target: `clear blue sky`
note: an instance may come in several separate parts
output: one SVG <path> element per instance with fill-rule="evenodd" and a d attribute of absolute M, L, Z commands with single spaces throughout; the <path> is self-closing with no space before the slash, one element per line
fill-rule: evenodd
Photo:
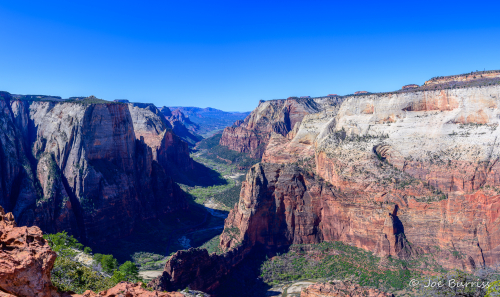
<path fill-rule="evenodd" d="M 432 76 L 456 74 L 478 70 L 500 69 L 500 1 L 314 1 L 92 1 L 44 1 L 0 0 L 0 90 L 23 94 L 47 94 L 65 97 L 94 95 L 107 100 L 121 98 L 139 102 L 151 102 L 159 106 L 208 106 L 225 110 L 243 111 L 252 110 L 260 99 L 272 99 L 306 95 L 318 96 L 330 93 L 349 94 L 359 90 L 376 92 L 395 90 L 408 83 L 421 84 Z"/>

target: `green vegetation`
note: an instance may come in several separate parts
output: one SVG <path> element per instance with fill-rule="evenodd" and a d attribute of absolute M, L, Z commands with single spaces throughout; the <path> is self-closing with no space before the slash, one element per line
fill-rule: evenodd
<path fill-rule="evenodd" d="M 71 103 L 75 103 L 87 106 L 87 105 L 96 104 L 124 104 L 124 103 L 112 101 L 102 100 L 104 99 L 99 99 L 93 96 L 91 96 L 84 99 L 72 99 L 64 101 L 65 102 Z"/>
<path fill-rule="evenodd" d="M 224 162 L 237 165 L 240 167 L 248 168 L 257 163 L 261 160 L 250 158 L 245 154 L 241 153 L 231 150 L 224 146 L 218 145 L 223 134 L 217 134 L 213 136 L 202 141 L 198 143 L 197 148 L 201 150 L 206 150 L 203 154 L 206 159 L 212 160 L 216 162 Z"/>
<path fill-rule="evenodd" d="M 292 245 L 288 252 L 266 260 L 261 266 L 261 277 L 267 284 L 278 284 L 286 282 L 299 280 L 332 278 L 337 279 L 349 279 L 363 286 L 370 286 L 392 291 L 404 289 L 412 278 L 418 277 L 422 274 L 412 269 L 417 267 L 424 262 L 431 267 L 441 270 L 432 260 L 424 258 L 416 260 L 406 261 L 395 259 L 389 257 L 387 263 L 381 263 L 380 259 L 370 252 L 338 242 L 325 242 L 318 244 Z"/>
<path fill-rule="evenodd" d="M 220 237 L 220 235 L 217 235 L 210 240 L 203 244 L 200 248 L 205 249 L 207 250 L 209 254 L 214 253 L 221 254 L 222 252 L 219 247 Z"/>
<path fill-rule="evenodd" d="M 245 179 L 245 175 L 241 175 L 237 179 L 227 178 L 227 184 L 223 185 L 204 187 L 197 186 L 193 187 L 188 187 L 181 185 L 182 188 L 190 194 L 193 198 L 195 202 L 202 204 L 206 202 L 211 199 L 216 203 L 222 204 L 224 209 L 229 209 L 235 206 L 233 205 L 238 202 L 241 189 L 241 182 Z"/>
<path fill-rule="evenodd" d="M 51 273 L 51 279 L 54 285 L 61 291 L 73 291 L 80 294 L 87 290 L 100 291 L 110 288 L 122 281 L 138 282 L 143 280 L 139 277 L 137 266 L 133 263 L 128 261 L 119 266 L 117 260 L 111 255 L 95 254 L 91 259 L 91 265 L 86 261 L 77 260 L 77 256 L 83 254 L 90 258 L 91 248 L 85 247 L 74 238 L 63 231 L 56 234 L 45 234 L 44 237 L 48 242 L 50 246 L 58 255 Z"/>
<path fill-rule="evenodd" d="M 115 284 L 111 278 L 103 276 L 101 273 L 78 262 L 74 261 L 69 257 L 59 255 L 55 262 L 54 267 L 51 273 L 51 279 L 53 284 L 61 291 L 73 291 L 80 294 L 87 290 L 91 290 L 98 292 L 113 287 Z"/>
<path fill-rule="evenodd" d="M 220 208 L 228 210 L 233 207 L 239 200 L 239 196 L 241 189 L 241 183 L 245 178 L 245 174 L 248 168 L 259 162 L 259 160 L 250 158 L 244 154 L 233 151 L 219 144 L 222 134 L 217 134 L 198 143 L 195 152 L 191 155 L 195 161 L 202 164 L 213 171 L 219 174 L 219 176 L 224 178 L 224 182 L 215 184 L 210 186 L 202 185 L 190 185 L 181 181 L 180 184 L 181 188 L 192 196 L 194 202 L 201 204 L 208 202 L 216 203 Z"/>

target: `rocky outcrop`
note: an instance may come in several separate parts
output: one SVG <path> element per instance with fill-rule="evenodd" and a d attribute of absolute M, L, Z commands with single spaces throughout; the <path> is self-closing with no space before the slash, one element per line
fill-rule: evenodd
<path fill-rule="evenodd" d="M 206 292 L 212 292 L 219 287 L 221 279 L 236 265 L 242 261 L 245 256 L 249 253 L 250 249 L 242 245 L 223 255 L 218 255 L 214 253 L 209 255 L 207 250 L 191 248 L 188 250 L 182 250 L 175 253 L 166 264 L 162 275 L 148 283 L 148 287 L 155 290 L 164 291 L 173 291 L 185 288 Z"/>
<path fill-rule="evenodd" d="M 152 127 L 163 128 L 161 120 L 151 124 L 154 117 L 145 117 L 149 111 L 143 112 L 139 109 L 134 114 L 135 123 L 142 137 L 136 138 L 132 116 L 128 104 L 114 103 L 89 103 L 85 100 L 76 102 L 32 101 L 14 100 L 5 92 L 0 103 L 2 132 L 0 136 L 0 204 L 13 213 L 20 225 L 36 225 L 46 232 L 53 233 L 64 230 L 86 243 L 129 235 L 138 220 L 148 220 L 176 210 L 186 208 L 187 204 L 180 189 L 166 174 L 160 163 L 154 160 L 152 149 L 156 140 Z M 189 160 L 185 142 L 180 150 L 170 146 L 180 144 L 172 141 L 173 136 L 160 136 L 159 150 L 163 156 L 174 152 L 176 160 Z M 140 124 L 141 114 L 146 123 Z"/>
<path fill-rule="evenodd" d="M 325 98 L 294 98 L 283 100 L 279 100 L 261 101 L 256 109 L 241 124 L 225 128 L 221 139 L 220 144 L 238 152 L 249 154 L 253 158 L 261 158 L 264 152 L 272 132 L 286 136 L 294 128 L 296 124 L 301 122 L 305 115 L 319 112 L 329 106 L 333 106 L 342 101 L 339 97 L 332 98 L 327 97 Z"/>
<path fill-rule="evenodd" d="M 47 242 L 43 239 L 41 230 L 37 227 L 17 227 L 12 213 L 5 214 L 4 210 L 0 206 L 0 292 L 12 294 L 8 296 L 37 296 L 41 297 L 54 296 L 58 296 L 56 288 L 52 286 L 50 279 L 50 271 L 52 270 L 56 257 L 56 253 L 51 250 Z"/>
<path fill-rule="evenodd" d="M 182 297 L 187 295 L 176 292 L 167 292 L 149 291 L 143 288 L 141 283 L 134 284 L 126 282 L 121 282 L 114 287 L 99 293 L 95 293 L 89 290 L 82 295 L 75 294 L 70 292 L 58 292 L 57 288 L 53 286 L 50 279 L 51 271 L 57 256 L 51 249 L 48 243 L 43 237 L 42 231 L 37 226 L 29 227 L 17 227 L 14 217 L 12 213 L 5 213 L 2 207 L 0 207 L 0 296 L 23 297 L 107 297 L 115 296 L 132 297 L 151 297 L 155 296 L 172 297 Z"/>
<path fill-rule="evenodd" d="M 395 295 L 390 293 L 386 293 L 376 289 L 367 287 L 362 287 L 357 284 L 349 282 L 337 281 L 336 282 L 324 283 L 317 283 L 312 285 L 302 290 L 300 297 L 390 297 Z"/>
<path fill-rule="evenodd" d="M 134 284 L 125 282 L 121 282 L 114 287 L 110 289 L 97 293 L 95 293 L 89 290 L 82 295 L 76 295 L 73 297 L 184 297 L 187 296 L 179 292 L 167 292 L 149 291 L 143 288 L 141 283 Z"/>

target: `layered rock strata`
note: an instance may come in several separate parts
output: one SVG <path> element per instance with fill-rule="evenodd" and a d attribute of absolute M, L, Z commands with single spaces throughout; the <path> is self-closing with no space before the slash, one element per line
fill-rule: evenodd
<path fill-rule="evenodd" d="M 174 166 L 182 171 L 191 171 L 194 167 L 194 163 L 189 154 L 189 148 L 187 143 L 177 134 L 175 126 L 168 122 L 160 111 L 152 104 L 144 104 L 132 103 L 128 105 L 132 117 L 135 137 L 140 140 L 142 136 L 146 144 L 151 148 L 153 155 L 153 160 L 158 162 L 166 171 L 169 166 Z M 180 125 L 185 128 L 181 123 L 176 125 Z"/>
<path fill-rule="evenodd" d="M 137 128 L 140 135 L 137 140 L 133 121 L 128 104 L 115 103 L 87 104 L 83 102 L 68 103 L 47 101 L 30 101 L 12 100 L 9 93 L 2 93 L 0 104 L 0 125 L 2 129 L 0 136 L 0 204 L 8 211 L 12 211 L 20 225 L 36 225 L 46 232 L 53 233 L 66 230 L 84 242 L 127 236 L 137 221 L 150 219 L 188 206 L 181 191 L 162 168 L 162 159 L 175 160 L 180 166 L 189 167 L 189 158 L 186 144 L 182 142 L 179 149 L 173 135 L 167 129 L 160 133 L 160 142 L 155 161 L 152 150 L 154 137 L 150 137 L 153 133 Z M 140 123 L 139 118 L 135 112 L 135 124 Z M 162 128 L 160 120 L 156 126 Z M 149 122 L 141 126 L 148 126 Z"/>
<path fill-rule="evenodd" d="M 402 259 L 424 259 L 431 255 L 433 263 L 423 262 L 422 270 L 436 263 L 445 268 L 458 268 L 470 271 L 480 267 L 498 265 L 500 260 L 500 191 L 499 166 L 500 150 L 498 145 L 500 118 L 500 85 L 493 84 L 489 86 L 382 94 L 357 95 L 343 98 L 340 104 L 325 104 L 295 122 L 293 130 L 281 120 L 269 120 L 287 118 L 287 110 L 275 108 L 285 106 L 287 102 L 262 103 L 242 125 L 225 130 L 226 138 L 220 142 L 235 150 L 254 153 L 259 145 L 256 131 L 273 132 L 263 155 L 264 164 L 258 164 L 251 168 L 242 187 L 239 201 L 226 219 L 224 231 L 220 239 L 220 247 L 223 251 L 232 252 L 238 249 L 248 250 L 257 244 L 272 248 L 295 244 L 340 241 L 372 252 L 381 257 L 396 257 Z"/>
<path fill-rule="evenodd" d="M 309 180 L 306 175 L 280 169 L 272 165 L 261 165 L 252 169 L 242 190 L 240 201 L 226 221 L 226 229 L 239 228 L 240 240 L 247 238 L 270 245 L 278 243 L 311 243 L 323 240 L 339 240 L 372 251 L 381 256 L 394 255 L 403 258 L 425 253 L 443 254 L 438 260 L 443 267 L 473 269 L 482 265 L 497 265 L 500 258 L 500 247 L 497 211 L 500 207 L 498 168 L 499 151 L 497 141 L 499 86 L 445 91 L 406 93 L 384 96 L 371 95 L 363 97 L 346 98 L 339 109 L 330 116 L 323 116 L 319 113 L 303 120 L 297 134 L 292 140 L 276 137 L 281 143 L 269 147 L 264 156 L 267 162 L 284 163 L 297 162 L 291 156 L 314 158 L 315 174 L 327 182 L 322 186 Z M 220 244 L 225 248 L 231 248 L 231 241 L 222 235 Z M 303 139 L 310 139 L 305 146 Z M 280 204 L 287 211 L 280 211 Z"/>
<path fill-rule="evenodd" d="M 241 123 L 225 128 L 221 139 L 220 144 L 227 147 L 232 150 L 243 153 L 248 153 L 251 157 L 260 159 L 264 152 L 272 132 L 285 136 L 299 124 L 306 115 L 319 112 L 327 107 L 334 106 L 341 102 L 340 97 L 314 98 L 294 98 L 283 100 L 260 101 L 259 106 Z"/>

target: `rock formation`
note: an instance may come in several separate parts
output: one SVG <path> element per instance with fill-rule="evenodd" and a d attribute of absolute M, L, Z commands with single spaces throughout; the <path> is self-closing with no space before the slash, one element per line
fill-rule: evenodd
<path fill-rule="evenodd" d="M 149 288 L 160 291 L 173 291 L 189 287 L 189 289 L 207 292 L 211 292 L 217 288 L 220 284 L 220 280 L 236 265 L 242 261 L 245 256 L 249 253 L 250 249 L 241 245 L 231 251 L 222 255 L 213 254 L 209 255 L 207 250 L 191 248 L 186 251 L 182 250 L 175 253 L 166 264 L 162 275 L 148 283 Z"/>
<path fill-rule="evenodd" d="M 118 284 L 114 287 L 104 291 L 97 293 L 93 292 L 89 290 L 82 295 L 74 295 L 74 297 L 185 297 L 186 295 L 179 292 L 167 292 L 149 291 L 143 288 L 141 283 L 132 284 L 127 282 L 123 282 Z"/>
<path fill-rule="evenodd" d="M 283 100 L 260 101 L 259 106 L 247 117 L 243 123 L 225 128 L 220 143 L 232 150 L 243 153 L 248 153 L 251 157 L 261 159 L 272 132 L 286 136 L 295 126 L 301 122 L 305 115 L 319 112 L 325 105 L 332 106 L 338 104 L 341 99 L 328 97 L 319 99 L 301 98 L 294 98 Z"/>
<path fill-rule="evenodd" d="M 176 109 L 172 111 L 167 107 L 164 106 L 159 109 L 168 123 L 169 127 L 171 127 L 174 133 L 182 139 L 191 145 L 193 145 L 203 138 L 196 133 L 200 130 L 199 125 L 193 122 L 180 111 L 181 110 Z"/>
<path fill-rule="evenodd" d="M 37 227 L 17 227 L 12 213 L 5 214 L 4 210 L 0 206 L 0 293 L 8 293 L 8 296 L 37 296 L 41 297 L 58 296 L 56 288 L 52 286 L 50 279 L 50 271 L 52 270 L 56 257 L 56 253 L 51 250 L 47 242 L 43 239 L 41 230 Z"/>
<path fill-rule="evenodd" d="M 497 71 L 478 71 L 460 75 L 442 76 L 433 78 L 425 82 L 425 85 L 435 85 L 447 83 L 452 82 L 459 82 L 470 81 L 482 78 L 499 78 L 500 76 L 500 71 L 496 70 Z"/>
<path fill-rule="evenodd" d="M 137 221 L 150 219 L 188 206 L 181 191 L 166 174 L 163 167 L 168 165 L 165 160 L 175 160 L 172 166 L 190 167 L 190 161 L 186 144 L 175 137 L 169 129 L 161 130 L 166 127 L 159 116 L 155 119 L 154 110 L 120 103 L 95 103 L 85 100 L 68 102 L 13 100 L 9 93 L 1 93 L 0 108 L 0 173 L 0 204 L 8 211 L 12 211 L 19 225 L 36 225 L 46 232 L 53 233 L 65 230 L 83 242 L 93 242 L 128 235 Z M 133 127 L 137 127 L 138 140 Z M 151 149 L 156 147 L 156 157 Z"/>
<path fill-rule="evenodd" d="M 404 93 L 396 95 L 355 97 L 346 98 L 338 110 L 309 116 L 303 120 L 296 135 L 292 140 L 274 135 L 264 155 L 264 161 L 283 164 L 304 161 L 314 164 L 315 170 L 302 170 L 289 165 L 281 168 L 271 164 L 258 165 L 251 169 L 242 188 L 240 201 L 231 212 L 226 222 L 225 230 L 239 229 L 239 235 L 231 239 L 225 235 L 221 236 L 221 248 L 230 249 L 234 240 L 246 240 L 271 245 L 339 240 L 374 252 L 380 256 L 394 255 L 403 258 L 432 252 L 443 267 L 473 269 L 482 265 L 495 265 L 499 263 L 500 231 L 496 212 L 500 207 L 498 168 L 499 149 L 496 143 L 499 134 L 497 110 L 499 87 L 482 87 L 447 91 Z"/>
<path fill-rule="evenodd" d="M 182 171 L 188 171 L 193 169 L 193 161 L 189 155 L 189 148 L 187 143 L 175 132 L 175 126 L 168 122 L 160 111 L 152 104 L 130 103 L 129 108 L 133 121 L 134 131 L 137 139 L 140 140 L 142 136 L 146 144 L 151 148 L 153 155 L 153 160 L 158 162 L 166 171 L 168 166 L 174 166 Z M 180 124 L 184 129 L 186 128 Z"/>
<path fill-rule="evenodd" d="M 458 268 L 470 271 L 483 266 L 500 265 L 500 180 L 499 117 L 500 91 L 500 79 L 486 86 L 440 89 L 430 91 L 408 90 L 392 93 L 357 95 L 343 98 L 336 102 L 316 98 L 308 114 L 302 109 L 293 117 L 286 106 L 298 108 L 298 103 L 284 100 L 263 102 L 240 126 L 226 129 L 220 143 L 238 151 L 259 154 L 257 147 L 263 143 L 267 146 L 263 156 L 263 164 L 258 164 L 251 168 L 242 187 L 239 201 L 226 219 L 224 231 L 220 238 L 220 248 L 224 251 L 248 250 L 257 245 L 273 248 L 295 244 L 339 241 L 374 252 L 377 256 L 410 259 L 431 256 L 441 266 L 449 269 Z M 271 135 L 265 141 L 257 135 Z"/>
<path fill-rule="evenodd" d="M 310 286 L 302 290 L 300 297 L 389 297 L 394 296 L 393 294 L 382 292 L 374 288 L 362 287 L 354 283 L 339 281 L 335 282 L 325 283 L 317 283 Z"/>
<path fill-rule="evenodd" d="M 176 292 L 167 292 L 149 291 L 143 288 L 141 283 L 134 284 L 126 282 L 121 282 L 114 287 L 99 293 L 95 293 L 89 290 L 82 295 L 75 294 L 68 292 L 58 292 L 57 288 L 53 286 L 50 278 L 50 274 L 57 256 L 51 249 L 48 243 L 43 237 L 42 231 L 37 226 L 29 227 L 17 227 L 14 217 L 12 213 L 5 213 L 2 207 L 0 207 L 0 296 L 11 297 L 107 297 L 115 296 L 132 297 L 151 297 L 155 296 L 164 297 L 182 297 L 187 295 Z"/>

